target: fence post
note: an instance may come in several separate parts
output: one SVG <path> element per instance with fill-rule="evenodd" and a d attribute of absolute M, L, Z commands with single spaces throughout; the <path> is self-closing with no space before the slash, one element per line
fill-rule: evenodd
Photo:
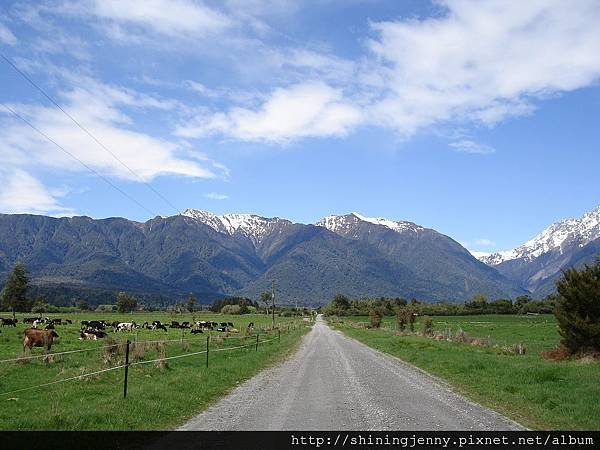
<path fill-rule="evenodd" d="M 258 351 L 259 339 L 259 333 L 258 335 L 257 333 L 256 338 L 255 350 Z"/>
<path fill-rule="evenodd" d="M 206 343 L 206 366 L 208 369 L 209 365 L 209 344 L 210 336 L 207 336 Z"/>
<path fill-rule="evenodd" d="M 279 330 L 278 328 L 278 342 L 280 342 L 281 332 L 280 328 Z"/>
<path fill-rule="evenodd" d="M 124 381 L 124 397 L 125 399 L 127 395 L 128 383 L 128 377 L 129 357 L 130 346 L 130 342 L 129 338 L 126 342 L 125 364 Z"/>

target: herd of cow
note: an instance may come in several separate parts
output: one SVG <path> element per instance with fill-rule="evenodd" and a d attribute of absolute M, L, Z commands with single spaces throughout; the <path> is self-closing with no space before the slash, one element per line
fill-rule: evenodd
<path fill-rule="evenodd" d="M 23 320 L 23 322 L 32 326 L 24 330 L 23 348 L 44 347 L 48 352 L 52 345 L 53 339 L 59 337 L 55 330 L 55 325 L 64 325 L 73 323 L 71 319 L 32 317 Z M 81 324 L 79 340 L 96 340 L 107 336 L 107 329 L 112 328 L 114 332 L 131 331 L 141 328 L 152 330 L 160 330 L 167 331 L 167 325 L 156 319 L 151 323 L 145 322 L 140 326 L 133 321 L 128 322 L 97 320 L 83 320 Z M 229 332 L 234 333 L 238 331 L 232 322 L 197 321 L 192 324 L 188 321 L 184 322 L 172 321 L 168 327 L 176 329 L 190 329 L 190 333 L 195 334 L 202 333 L 206 330 L 215 330 L 221 332 Z M 19 319 L 7 318 L 0 318 L 0 326 L 16 326 Z M 251 334 L 254 326 L 252 321 L 247 328 L 247 332 Z"/>

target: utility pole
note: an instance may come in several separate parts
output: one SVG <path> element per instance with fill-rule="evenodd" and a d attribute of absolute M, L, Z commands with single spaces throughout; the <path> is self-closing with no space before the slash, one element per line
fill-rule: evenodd
<path fill-rule="evenodd" d="M 272 300 L 272 328 L 274 331 L 275 325 L 275 280 L 272 280 L 272 292 L 271 296 Z"/>

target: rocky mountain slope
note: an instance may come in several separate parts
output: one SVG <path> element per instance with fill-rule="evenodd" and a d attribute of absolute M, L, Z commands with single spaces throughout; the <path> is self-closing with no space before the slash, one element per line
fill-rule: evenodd
<path fill-rule="evenodd" d="M 536 236 L 515 249 L 499 252 L 489 255 L 480 256 L 481 260 L 496 269 L 506 277 L 518 283 L 538 296 L 546 295 L 554 290 L 554 282 L 560 275 L 562 269 L 573 266 L 578 267 L 585 263 L 593 262 L 600 249 L 600 206 L 579 218 L 562 220 L 551 225 Z"/>
<path fill-rule="evenodd" d="M 160 295 L 174 301 L 192 291 L 204 303 L 222 295 L 245 295 L 255 299 L 276 279 L 278 302 L 320 305 L 339 292 L 355 297 L 368 296 L 398 296 L 431 300 L 463 301 L 480 292 L 493 297 L 513 297 L 523 292 L 518 286 L 476 259 L 455 241 L 435 231 L 411 223 L 367 218 L 357 214 L 327 217 L 314 225 L 298 224 L 285 219 L 246 214 L 215 215 L 209 212 L 189 209 L 176 216 L 155 218 L 144 223 L 118 218 L 96 220 L 86 217 L 58 218 L 29 215 L 0 215 L 0 280 L 4 279 L 16 261 L 23 261 L 31 273 L 32 283 L 43 290 L 50 300 L 54 292 L 66 292 L 73 298 L 93 290 L 113 293 L 120 289 L 142 294 Z"/>

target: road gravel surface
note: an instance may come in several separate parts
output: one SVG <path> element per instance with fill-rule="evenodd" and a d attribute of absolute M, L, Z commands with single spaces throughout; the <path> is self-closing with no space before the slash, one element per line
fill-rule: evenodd
<path fill-rule="evenodd" d="M 297 351 L 283 363 L 263 371 L 251 379 L 235 388 L 231 393 L 185 424 L 180 430 L 518 430 L 525 429 L 515 422 L 454 392 L 442 381 L 396 358 L 373 349 L 329 327 L 319 315 L 313 328 L 304 338 Z"/>

